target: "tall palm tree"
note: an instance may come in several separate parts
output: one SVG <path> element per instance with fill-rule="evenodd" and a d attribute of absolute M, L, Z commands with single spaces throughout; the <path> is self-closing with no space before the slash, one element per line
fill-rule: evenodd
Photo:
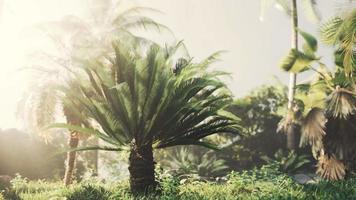
<path fill-rule="evenodd" d="M 291 150 L 298 148 L 299 125 L 297 120 L 299 111 L 299 108 L 295 101 L 295 88 L 297 81 L 297 72 L 289 71 L 288 99 L 288 100 L 288 106 L 287 104 L 288 111 L 285 117 L 279 126 L 281 126 L 280 130 L 283 130 L 287 135 L 287 148 Z M 261 7 L 261 18 L 262 20 L 265 8 L 273 3 L 287 14 L 291 17 L 291 28 L 292 32 L 291 39 L 291 48 L 298 52 L 298 21 L 297 0 L 262 0 Z M 304 0 L 300 2 L 302 2 L 303 8 L 308 18 L 313 21 L 319 21 L 320 17 L 317 11 L 315 6 L 317 1 L 313 0 Z"/>
<path fill-rule="evenodd" d="M 215 60 L 216 54 L 199 63 L 188 62 L 178 71 L 173 72 L 172 68 L 175 64 L 173 58 L 179 46 L 172 48 L 162 48 L 155 44 L 144 46 L 137 42 L 124 43 L 118 42 L 114 45 L 115 55 L 107 61 L 84 62 L 83 69 L 87 74 L 84 78 L 81 74 L 76 74 L 75 82 L 77 87 L 81 92 L 72 92 L 72 88 L 65 87 L 61 90 L 66 92 L 72 102 L 72 111 L 84 107 L 85 113 L 101 127 L 94 129 L 62 124 L 55 124 L 49 127 L 64 128 L 93 134 L 106 142 L 108 146 L 93 147 L 88 149 L 96 149 L 116 151 L 126 150 L 130 152 L 129 165 L 131 192 L 136 193 L 144 193 L 157 185 L 154 174 L 154 168 L 153 149 L 162 148 L 178 145 L 202 145 L 214 149 L 214 145 L 204 142 L 203 138 L 216 133 L 238 133 L 240 128 L 236 116 L 224 110 L 222 110 L 232 102 L 231 96 L 225 85 L 217 77 L 226 73 L 219 72 L 208 72 L 207 67 Z"/>
<path fill-rule="evenodd" d="M 317 173 L 326 179 L 335 180 L 343 179 L 348 171 L 356 170 L 356 149 L 354 144 L 356 140 L 356 95 L 356 85 L 353 77 L 356 73 L 356 54 L 354 50 L 356 43 L 355 37 L 356 35 L 356 10 L 353 10 L 340 17 L 335 17 L 328 21 L 321 27 L 322 41 L 336 47 L 335 54 L 335 60 L 336 68 L 333 72 L 322 66 L 318 71 L 318 78 L 306 87 L 305 96 L 304 101 L 306 105 L 305 116 L 302 125 L 302 142 L 311 144 L 314 155 L 318 160 Z"/>
<path fill-rule="evenodd" d="M 298 113 L 298 109 L 295 104 L 294 99 L 295 93 L 295 89 L 297 78 L 297 74 L 293 72 L 290 72 L 290 75 L 288 89 L 288 114 L 286 115 L 293 115 L 293 117 L 297 111 Z M 292 26 L 291 48 L 296 50 L 297 52 L 298 50 L 298 32 L 297 34 L 298 23 L 297 4 L 296 0 L 292 0 L 291 12 Z M 287 148 L 291 150 L 295 149 L 297 148 L 298 126 L 294 119 L 286 123 L 291 123 L 288 125 L 287 134 Z M 287 117 L 288 119 L 292 119 L 292 117 L 288 116 Z"/>
<path fill-rule="evenodd" d="M 326 70 L 319 70 L 317 79 L 309 85 L 305 91 L 303 100 L 305 104 L 304 115 L 302 126 L 302 144 L 311 144 L 314 157 L 318 159 L 317 173 L 324 178 L 331 180 L 339 180 L 344 178 L 347 171 L 351 171 L 355 169 L 356 159 L 355 155 L 356 149 L 354 145 L 356 130 L 355 124 L 356 122 L 356 117 L 355 113 L 356 109 L 356 90 L 353 82 L 347 81 L 345 74 L 344 66 L 338 66 L 334 72 Z"/>
<path fill-rule="evenodd" d="M 62 83 L 68 82 L 71 78 L 71 73 L 75 70 L 74 66 L 78 62 L 78 58 L 82 59 L 93 58 L 99 59 L 106 52 L 111 51 L 110 46 L 113 39 L 122 37 L 135 36 L 131 34 L 131 30 L 136 27 L 164 29 L 166 27 L 160 24 L 147 17 L 139 14 L 142 11 L 152 11 L 153 10 L 140 7 L 133 8 L 117 13 L 118 6 L 117 1 L 106 0 L 97 2 L 92 5 L 101 5 L 102 10 L 99 13 L 94 10 L 93 19 L 84 19 L 74 16 L 66 16 L 60 21 L 44 23 L 39 26 L 53 42 L 57 51 L 53 55 L 46 52 L 41 52 L 35 55 L 39 62 L 30 68 L 35 70 L 36 81 L 31 86 L 31 92 L 19 103 L 27 106 L 21 110 L 26 119 L 24 120 L 29 122 L 28 127 L 35 132 L 41 132 L 41 128 L 56 121 L 56 116 L 63 114 L 68 124 L 79 125 L 84 123 L 87 119 L 79 120 L 64 103 L 65 98 L 50 86 L 55 85 L 59 82 Z M 64 181 L 65 185 L 72 184 L 73 173 L 75 166 L 76 152 L 72 151 L 67 153 L 66 166 Z M 68 140 L 68 146 L 71 148 L 78 148 L 80 134 L 74 131 L 71 131 Z M 144 39 L 140 38 L 142 43 Z M 58 113 L 59 109 L 63 110 Z"/>

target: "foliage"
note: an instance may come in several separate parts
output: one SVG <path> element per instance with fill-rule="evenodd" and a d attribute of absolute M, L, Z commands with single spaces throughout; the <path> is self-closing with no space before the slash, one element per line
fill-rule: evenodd
<path fill-rule="evenodd" d="M 190 148 L 186 147 L 177 147 L 169 152 L 167 157 L 162 160 L 162 166 L 180 176 L 192 176 L 209 177 L 213 177 L 221 175 L 229 168 L 226 165 L 224 160 L 217 158 L 214 151 L 209 151 L 191 147 Z"/>
<path fill-rule="evenodd" d="M 340 182 L 333 182 L 321 181 L 315 184 L 311 184 L 301 185 L 293 181 L 293 179 L 276 170 L 275 166 L 271 165 L 266 165 L 261 168 L 242 172 L 233 172 L 227 176 L 228 181 L 223 183 L 211 182 L 189 182 L 185 184 L 180 184 L 178 180 L 173 176 L 169 174 L 160 174 L 161 194 L 134 197 L 130 194 L 127 181 L 112 183 L 104 183 L 92 180 L 88 182 L 77 184 L 70 187 L 64 187 L 59 183 L 44 183 L 30 182 L 23 186 L 32 188 L 37 187 L 37 190 L 23 190 L 18 192 L 19 196 L 24 200 L 42 200 L 70 198 L 74 193 L 81 194 L 80 199 L 90 199 L 94 190 L 99 190 L 101 194 L 104 194 L 104 199 L 112 200 L 117 199 L 131 200 L 135 199 L 140 200 L 161 200 L 176 199 L 187 200 L 194 199 L 198 200 L 219 199 L 229 200 L 244 199 L 256 200 L 259 199 L 316 199 L 337 200 L 352 199 L 356 198 L 355 179 L 351 179 Z"/>
<path fill-rule="evenodd" d="M 271 131 L 267 129 L 274 129 L 268 126 L 273 126 L 275 118 L 280 118 L 280 109 L 285 105 L 287 100 L 285 92 L 285 87 L 278 83 L 275 85 L 265 85 L 255 89 L 255 90 L 245 97 L 235 100 L 234 104 L 229 107 L 230 111 L 234 113 L 241 118 L 241 124 L 244 129 L 245 135 L 249 135 L 251 136 L 263 133 L 264 132 Z"/>
<path fill-rule="evenodd" d="M 19 105 L 19 112 L 26 123 L 27 128 L 33 133 L 42 135 L 46 140 L 56 144 L 60 143 L 62 148 L 64 145 L 63 135 L 59 140 L 52 140 L 53 131 L 49 134 L 50 130 L 43 127 L 55 122 L 62 121 L 64 116 L 66 123 L 79 126 L 83 124 L 89 125 L 88 118 L 77 118 L 75 113 L 67 107 L 67 95 L 53 88 L 59 83 L 66 84 L 71 78 L 78 60 L 89 59 L 100 59 L 109 52 L 112 52 L 112 41 L 123 36 L 128 37 L 133 37 L 142 42 L 147 41 L 130 33 L 135 28 L 154 28 L 159 30 L 165 27 L 146 16 L 141 15 L 141 11 L 155 11 L 151 9 L 140 7 L 130 8 L 124 11 L 120 11 L 119 1 L 105 0 L 93 0 L 88 4 L 95 13 L 91 13 L 90 17 L 82 18 L 75 16 L 66 16 L 59 21 L 53 21 L 41 24 L 37 27 L 47 36 L 46 39 L 51 39 L 50 44 L 54 46 L 54 50 L 44 52 L 36 53 L 31 57 L 35 58 L 31 63 L 30 69 L 36 72 L 34 75 L 36 81 L 31 84 L 31 88 L 29 94 L 25 94 Z M 77 156 L 77 152 L 67 152 L 66 167 L 64 178 L 65 185 L 71 184 Z M 79 147 L 79 139 L 86 139 L 88 135 L 80 134 L 80 132 L 71 131 L 69 135 L 68 145 L 70 149 Z M 94 155 L 94 160 L 94 164 L 96 161 Z"/>
<path fill-rule="evenodd" d="M 17 194 L 14 190 L 12 190 L 6 189 L 8 190 L 3 190 L 1 191 L 0 189 L 0 200 L 21 200 L 23 199 L 19 196 L 18 192 Z"/>
<path fill-rule="evenodd" d="M 61 121 L 62 116 L 70 118 L 71 113 L 65 111 L 65 95 L 54 88 L 58 83 L 66 83 L 71 77 L 71 72 L 76 69 L 74 66 L 83 59 L 94 58 L 98 59 L 112 51 L 112 40 L 123 37 L 134 37 L 141 42 L 146 41 L 143 38 L 136 36 L 131 33 L 136 28 L 142 28 L 146 29 L 153 28 L 157 30 L 163 30 L 168 28 L 165 26 L 142 14 L 141 12 L 158 12 L 152 9 L 141 7 L 134 7 L 122 10 L 119 0 L 88 0 L 88 4 L 91 12 L 90 17 L 84 19 L 74 15 L 66 16 L 58 21 L 49 21 L 41 24 L 37 27 L 45 37 L 46 39 L 50 39 L 50 44 L 54 46 L 55 52 L 47 51 L 34 52 L 30 64 L 29 69 L 33 71 L 33 78 L 35 81 L 30 84 L 29 93 L 24 94 L 22 99 L 18 104 L 18 116 L 24 120 L 26 128 L 32 133 L 39 134 L 49 141 L 54 138 L 53 144 L 61 144 L 61 147 L 65 146 L 66 141 L 63 140 L 62 133 L 56 138 L 52 136 L 55 134 L 47 134 L 49 130 L 43 128 L 54 122 Z M 88 123 L 83 118 L 81 123 Z M 85 138 L 82 134 L 81 139 Z M 41 37 L 42 41 L 45 38 Z"/>
<path fill-rule="evenodd" d="M 347 77 L 347 78 L 351 77 L 356 69 L 356 55 L 355 51 L 356 39 L 355 34 L 356 36 L 356 10 L 354 9 L 348 12 L 347 12 L 342 16 L 337 16 L 331 19 L 324 24 L 321 28 L 321 40 L 326 44 L 335 46 L 338 51 L 340 52 L 342 60 L 344 71 Z"/>
<path fill-rule="evenodd" d="M 288 54 L 282 61 L 280 65 L 281 68 L 285 71 L 289 72 L 298 73 L 304 71 L 306 71 L 310 67 L 312 63 L 319 60 L 320 59 L 315 56 L 315 52 L 317 51 L 317 40 L 310 34 L 303 31 L 299 29 L 298 32 L 303 38 L 306 41 L 303 45 L 303 51 L 300 51 L 296 49 L 291 49 Z"/>
<path fill-rule="evenodd" d="M 263 164 L 263 160 L 259 158 L 264 155 L 271 156 L 279 149 L 285 147 L 284 135 L 276 133 L 277 125 L 281 118 L 282 109 L 286 103 L 287 99 L 285 91 L 285 87 L 278 83 L 274 85 L 265 85 L 255 89 L 255 90 L 246 96 L 235 100 L 234 104 L 229 107 L 229 111 L 240 117 L 240 123 L 243 128 L 242 131 L 244 137 L 232 137 L 227 135 L 215 136 L 214 140 L 219 143 L 223 143 L 221 151 L 216 152 L 217 156 L 227 161 L 229 167 L 236 170 L 247 169 Z"/>
<path fill-rule="evenodd" d="M 104 187 L 92 185 L 84 185 L 80 188 L 77 188 L 72 192 L 68 194 L 66 199 L 69 200 L 96 200 L 100 199 L 101 200 L 105 200 L 109 198 L 110 193 L 104 189 Z"/>
<path fill-rule="evenodd" d="M 73 73 L 73 79 L 68 84 L 60 85 L 59 89 L 66 94 L 67 105 L 80 121 L 90 118 L 94 122 L 84 127 L 71 124 L 55 124 L 48 127 L 53 128 L 66 128 L 70 130 L 93 135 L 105 142 L 107 146 L 97 146 L 72 150 L 98 150 L 119 151 L 130 150 L 129 162 L 130 180 L 133 192 L 145 192 L 155 184 L 154 177 L 154 166 L 152 149 L 180 145 L 200 145 L 212 148 L 217 148 L 212 144 L 202 140 L 207 136 L 219 133 L 239 133 L 238 117 L 224 110 L 232 101 L 231 93 L 219 79 L 223 72 L 210 72 L 206 69 L 216 58 L 216 53 L 199 63 L 188 62 L 178 73 L 174 73 L 172 69 L 175 65 L 173 58 L 182 43 L 172 47 L 162 47 L 153 43 L 147 46 L 143 45 L 136 39 L 125 43 L 118 41 L 114 43 L 115 55 L 107 57 L 106 61 L 96 60 L 83 61 L 82 73 Z"/>
<path fill-rule="evenodd" d="M 267 162 L 267 163 L 277 165 L 279 170 L 286 173 L 292 173 L 297 171 L 303 168 L 303 167 L 311 162 L 309 156 L 307 155 L 299 155 L 294 151 L 287 152 L 283 152 L 281 149 L 276 152 L 272 158 L 268 157 L 269 156 L 264 156 L 261 158 Z"/>
<path fill-rule="evenodd" d="M 348 49 L 351 42 L 354 47 L 354 41 L 349 38 L 349 34 L 354 35 L 355 31 L 353 24 L 356 18 L 355 12 L 351 12 L 344 18 L 336 18 L 325 24 L 321 29 L 324 41 L 337 47 L 335 53 L 335 62 L 336 66 L 334 70 L 328 70 L 323 64 L 318 61 L 319 69 L 311 69 L 316 72 L 316 78 L 309 82 L 298 87 L 299 91 L 299 98 L 303 103 L 303 111 L 301 123 L 302 125 L 302 134 L 301 143 L 311 145 L 314 157 L 318 159 L 317 173 L 323 177 L 332 180 L 336 180 L 343 179 L 347 172 L 355 169 L 355 158 L 354 153 L 356 150 L 354 145 L 356 128 L 354 127 L 355 121 L 356 102 L 355 91 L 355 83 L 352 77 L 356 69 L 353 62 L 348 59 L 353 59 L 353 55 L 349 55 Z"/>
<path fill-rule="evenodd" d="M 132 142 L 139 146 L 145 145 L 150 141 L 158 148 L 187 144 L 209 145 L 199 139 L 211 134 L 223 132 L 238 133 L 239 127 L 235 119 L 221 111 L 231 102 L 231 97 L 225 86 L 217 77 L 225 73 L 215 72 L 207 72 L 206 69 L 210 63 L 214 61 L 215 55 L 198 64 L 190 63 L 176 76 L 172 71 L 172 61 L 173 51 L 180 46 L 174 47 L 171 52 L 154 44 L 146 48 L 135 44 L 125 44 L 118 42 L 115 46 L 115 56 L 109 60 L 112 64 L 106 65 L 100 62 L 86 63 L 83 67 L 89 80 L 85 81 L 81 75 L 77 74 L 71 87 L 63 88 L 70 98 L 72 105 L 72 109 L 77 111 L 79 117 L 81 113 L 77 110 L 84 107 L 89 116 L 99 124 L 102 130 L 77 127 L 69 125 L 55 124 L 50 127 L 64 127 L 94 135 L 115 147 L 96 147 L 105 150 L 122 150 Z M 148 49 L 145 53 L 141 55 L 142 48 Z M 79 90 L 73 91 L 73 86 Z M 91 87 L 87 87 L 88 81 Z M 206 97 L 201 99 L 196 97 Z M 81 102 L 79 106 L 76 102 Z M 95 97 L 90 95 L 94 93 Z"/>

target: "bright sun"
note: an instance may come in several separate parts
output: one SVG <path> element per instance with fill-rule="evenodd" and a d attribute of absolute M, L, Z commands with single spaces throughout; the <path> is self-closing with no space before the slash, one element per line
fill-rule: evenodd
<path fill-rule="evenodd" d="M 43 0 L 0 0 L 0 15 L 1 19 L 0 24 L 0 90 L 2 95 L 0 102 L 0 128 L 22 128 L 22 123 L 16 119 L 16 112 L 18 101 L 24 93 L 25 88 L 28 81 L 26 78 L 26 71 L 21 70 L 28 65 L 27 61 L 27 57 L 33 45 L 28 38 L 28 30 L 40 22 L 54 20 L 59 20 L 62 16 L 74 13 L 80 13 L 80 6 L 76 6 L 83 0 L 74 1 L 64 0 L 60 1 L 56 0 L 49 1 Z"/>

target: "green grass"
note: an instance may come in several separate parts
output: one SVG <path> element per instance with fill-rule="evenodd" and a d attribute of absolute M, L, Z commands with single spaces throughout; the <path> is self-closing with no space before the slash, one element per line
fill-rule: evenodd
<path fill-rule="evenodd" d="M 316 199 L 331 200 L 338 199 L 343 200 L 352 199 L 356 199 L 356 179 L 349 179 L 345 181 L 335 182 L 321 182 L 317 184 L 301 185 L 295 182 L 288 176 L 273 169 L 273 166 L 265 166 L 260 169 L 248 171 L 240 173 L 234 172 L 228 176 L 228 181 L 223 183 L 207 182 L 188 180 L 183 184 L 178 180 L 167 174 L 161 174 L 158 178 L 161 183 L 161 191 L 159 195 L 154 195 L 134 198 L 129 191 L 129 185 L 127 181 L 112 183 L 103 183 L 92 179 L 84 181 L 67 188 L 60 183 L 48 183 L 43 181 L 29 182 L 23 179 L 18 178 L 13 181 L 13 187 L 11 192 L 7 192 L 4 196 L 9 195 L 11 200 L 16 200 L 16 193 L 19 199 L 28 200 L 113 200 L 123 199 L 125 200 L 134 199 L 146 200 L 153 199 L 170 200 L 174 199 L 189 200 L 232 200 L 241 199 L 245 200 L 262 199 Z"/>

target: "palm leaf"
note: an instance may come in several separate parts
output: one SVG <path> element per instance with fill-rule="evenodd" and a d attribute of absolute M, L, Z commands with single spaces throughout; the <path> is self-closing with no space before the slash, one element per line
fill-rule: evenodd
<path fill-rule="evenodd" d="M 318 108 L 312 108 L 307 115 L 303 120 L 301 143 L 304 144 L 308 143 L 314 147 L 317 147 L 319 150 L 323 147 L 321 146 L 323 137 L 326 133 L 325 132 L 325 125 L 327 120 L 322 109 Z"/>

